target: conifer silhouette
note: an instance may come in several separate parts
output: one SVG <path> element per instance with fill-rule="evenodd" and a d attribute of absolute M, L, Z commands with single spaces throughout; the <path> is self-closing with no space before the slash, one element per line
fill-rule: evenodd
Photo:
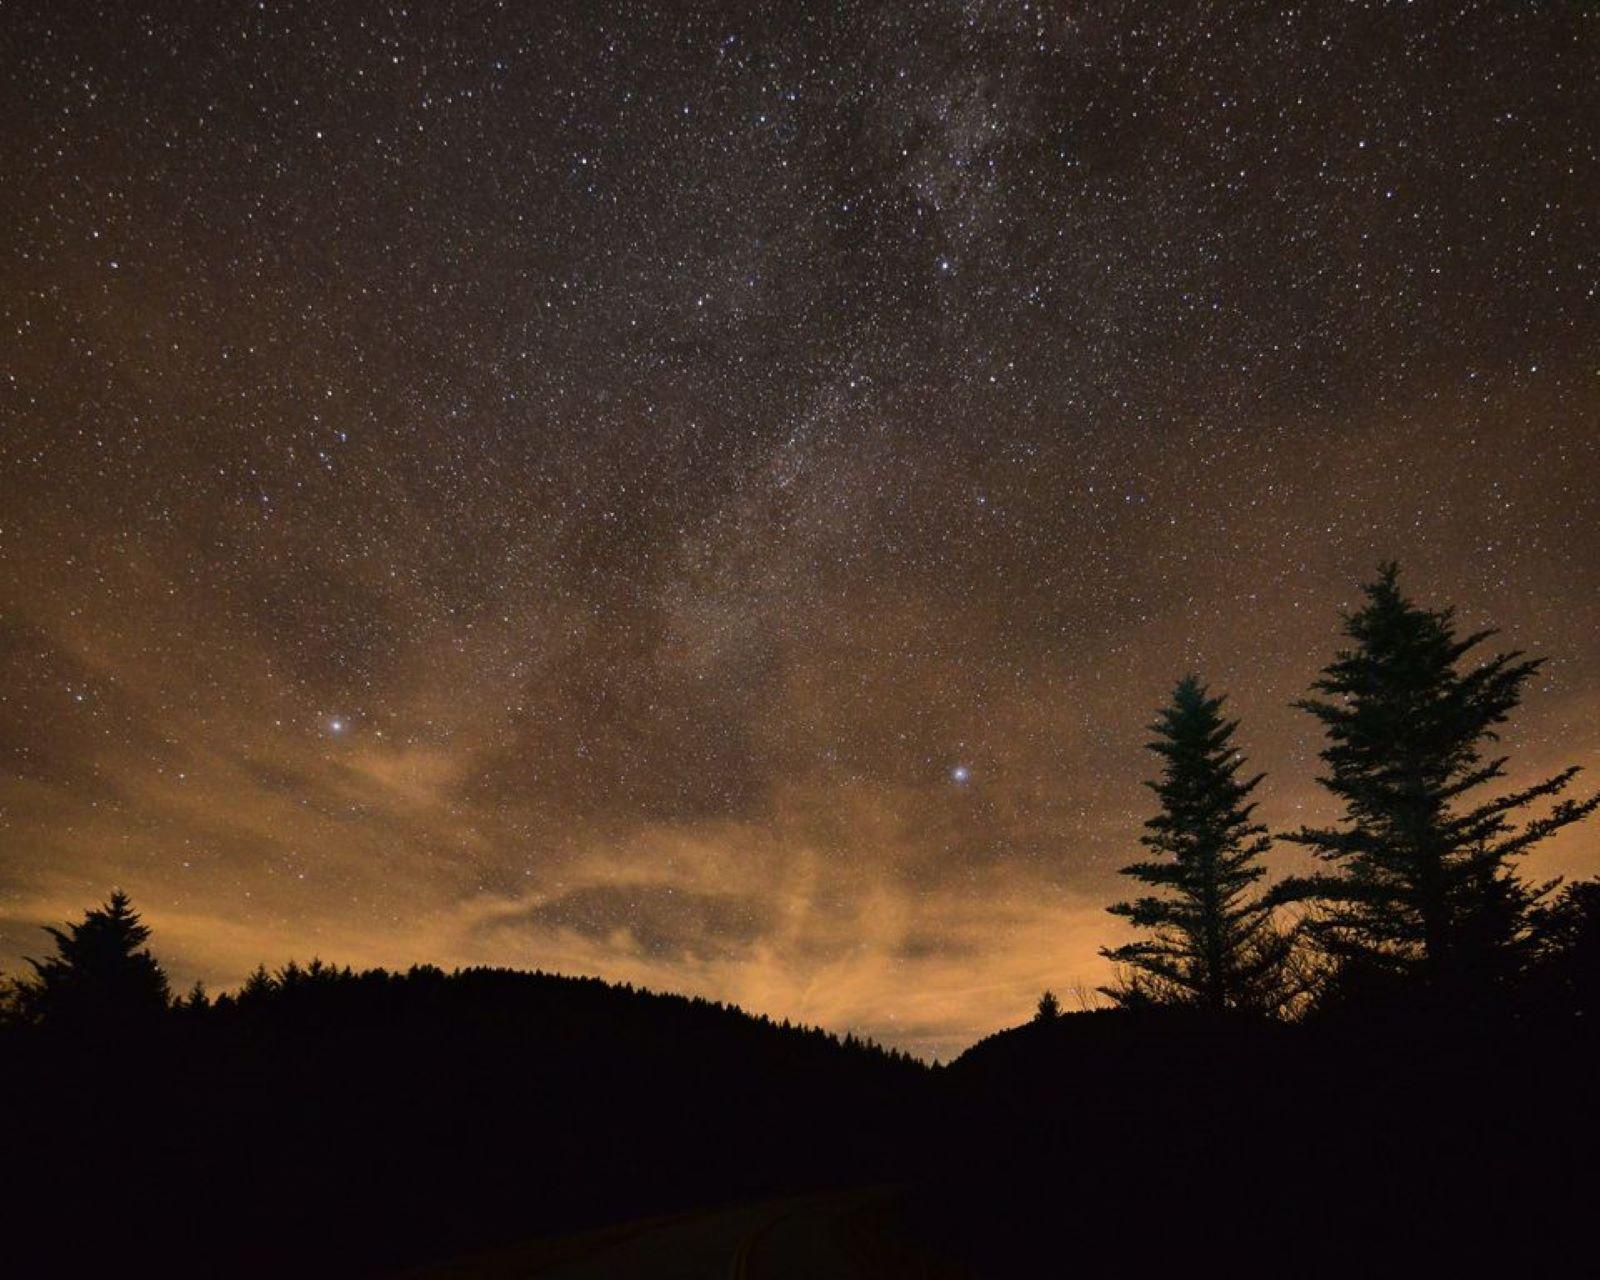
<path fill-rule="evenodd" d="M 170 1000 L 168 981 L 159 964 L 145 946 L 151 932 L 133 908 L 127 893 L 116 889 L 103 907 L 89 910 L 82 922 L 59 928 L 45 926 L 56 944 L 56 955 L 41 961 L 29 959 L 37 977 L 29 986 L 27 1001 L 32 1014 L 45 1024 L 83 1028 L 114 1025 L 145 1019 L 166 1010 Z"/>
<path fill-rule="evenodd" d="M 1152 729 L 1159 736 L 1147 746 L 1164 760 L 1161 779 L 1147 783 L 1161 800 L 1161 811 L 1148 821 L 1141 842 L 1158 857 L 1126 867 L 1122 873 L 1162 891 L 1108 908 L 1153 935 L 1101 953 L 1124 968 L 1126 976 L 1102 991 L 1122 1005 L 1185 1004 L 1212 1010 L 1270 1011 L 1284 1002 L 1280 978 L 1294 938 L 1276 927 L 1271 906 L 1250 888 L 1266 873 L 1259 860 L 1272 843 L 1263 826 L 1252 821 L 1254 805 L 1248 798 L 1262 778 L 1239 779 L 1243 756 L 1231 742 L 1238 723 L 1222 718 L 1223 696 L 1212 697 L 1193 674 L 1180 681 Z"/>
<path fill-rule="evenodd" d="M 1580 1017 L 1593 1017 L 1600 1008 L 1600 877 L 1567 884 L 1547 902 L 1531 912 L 1532 934 L 1535 945 L 1534 975 L 1537 995 L 1556 1004 L 1562 1012 Z"/>
<path fill-rule="evenodd" d="M 1421 609 L 1400 591 L 1397 565 L 1388 563 L 1365 589 L 1366 603 L 1343 623 L 1353 647 L 1339 652 L 1299 705 L 1320 720 L 1327 734 L 1325 787 L 1344 804 L 1341 826 L 1302 829 L 1283 838 L 1308 847 L 1334 871 L 1285 882 L 1278 897 L 1315 900 L 1320 908 L 1308 926 L 1327 953 L 1351 973 L 1389 979 L 1460 982 L 1511 976 L 1528 941 L 1529 911 L 1551 886 L 1532 887 L 1517 876 L 1514 861 L 1534 844 L 1595 810 L 1600 798 L 1559 799 L 1547 814 L 1516 828 L 1511 815 L 1544 798 L 1558 797 L 1580 771 L 1576 765 L 1531 786 L 1474 804 L 1466 796 L 1504 776 L 1507 759 L 1482 754 L 1544 661 L 1504 652 L 1463 671 L 1460 663 L 1492 630 L 1457 636 L 1453 611 Z"/>
<path fill-rule="evenodd" d="M 191 1014 L 202 1014 L 211 1008 L 211 999 L 203 981 L 196 980 L 185 996 L 178 997 L 173 1003 L 173 1008 Z"/>

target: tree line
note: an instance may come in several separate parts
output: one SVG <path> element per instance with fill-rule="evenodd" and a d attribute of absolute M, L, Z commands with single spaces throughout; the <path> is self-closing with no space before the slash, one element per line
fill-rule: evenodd
<path fill-rule="evenodd" d="M 261 963 L 237 990 L 212 997 L 201 981 L 175 997 L 167 973 L 148 947 L 151 934 L 126 892 L 116 888 L 103 905 L 87 910 L 82 921 L 44 928 L 55 944 L 55 954 L 30 961 L 33 977 L 8 981 L 0 1005 L 0 1025 L 97 1034 L 136 1030 L 167 1014 L 197 1025 L 256 1024 L 294 1031 L 321 1030 L 342 1020 L 388 1019 L 407 1010 L 477 999 L 485 991 L 498 991 L 512 1007 L 525 1003 L 529 992 L 544 992 L 544 1007 L 551 1005 L 547 988 L 571 992 L 566 1001 L 598 1008 L 609 999 L 648 1003 L 686 1021 L 697 1017 L 739 1026 L 829 1055 L 873 1059 L 893 1066 L 914 1067 L 916 1059 L 869 1036 L 834 1032 L 707 999 L 652 992 L 598 979 L 483 967 L 448 972 L 432 964 L 417 964 L 402 972 L 376 968 L 360 971 L 314 958 L 304 965 L 292 959 L 274 971 Z"/>

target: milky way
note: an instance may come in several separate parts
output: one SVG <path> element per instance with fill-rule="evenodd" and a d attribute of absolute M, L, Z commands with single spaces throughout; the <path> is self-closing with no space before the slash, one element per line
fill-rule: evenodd
<path fill-rule="evenodd" d="M 1400 558 L 1414 592 L 1551 659 L 1509 735 L 1518 777 L 1600 754 L 1600 12 L 1593 5 L 803 4 L 741 5 L 206 3 L 7 5 L 0 17 L 0 958 L 6 966 L 115 883 L 133 892 L 174 975 L 229 985 L 261 959 L 517 964 L 647 982 L 944 1053 L 1026 1014 L 1039 991 L 1092 988 L 1120 926 L 1104 913 L 1149 807 L 1144 727 L 1176 678 L 1192 668 L 1230 695 L 1275 824 L 1320 814 L 1313 725 L 1289 705 L 1334 651 L 1339 612 L 1382 558 Z M 1554 843 L 1539 870 L 1600 869 L 1594 826 Z"/>

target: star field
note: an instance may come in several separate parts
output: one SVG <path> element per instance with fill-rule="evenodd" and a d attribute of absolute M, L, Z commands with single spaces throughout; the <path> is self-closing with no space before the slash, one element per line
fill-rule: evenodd
<path fill-rule="evenodd" d="M 1400 558 L 1413 591 L 1552 659 L 1508 736 L 1519 776 L 1600 754 L 1600 16 L 1589 4 L 1073 5 L 925 0 L 884 5 L 415 4 L 17 4 L 0 13 L 0 229 L 0 963 L 36 947 L 36 924 L 74 914 L 115 882 L 133 893 L 174 973 L 228 985 L 264 959 L 538 965 L 698 992 L 942 1054 L 1025 1014 L 1042 987 L 1093 986 L 1119 926 L 1103 912 L 1148 808 L 1143 727 L 1176 678 L 1192 668 L 1229 693 L 1273 823 L 1321 813 L 1310 719 L 1289 706 L 1333 651 L 1339 612 L 1380 559 Z M 1600 870 L 1592 830 L 1556 840 L 1539 870 Z"/>

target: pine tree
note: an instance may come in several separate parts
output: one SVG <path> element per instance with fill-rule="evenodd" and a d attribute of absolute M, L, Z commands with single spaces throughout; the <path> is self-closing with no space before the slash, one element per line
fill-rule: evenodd
<path fill-rule="evenodd" d="M 29 959 L 37 976 L 28 989 L 27 1000 L 31 1013 L 47 1025 L 86 1027 L 121 1025 L 156 1015 L 169 1006 L 168 979 L 145 945 L 151 935 L 125 893 L 116 889 L 103 907 L 89 910 L 81 923 L 45 928 L 55 941 L 57 954 L 42 961 Z"/>
<path fill-rule="evenodd" d="M 1124 868 L 1122 873 L 1162 891 L 1108 908 L 1153 935 L 1102 953 L 1126 971 L 1116 984 L 1101 990 L 1122 1005 L 1183 1004 L 1213 1010 L 1276 1011 L 1288 998 L 1280 983 L 1293 938 L 1275 926 L 1272 907 L 1251 888 L 1266 872 L 1259 859 L 1272 845 L 1264 827 L 1251 819 L 1255 804 L 1248 799 L 1262 778 L 1239 779 L 1243 756 L 1231 743 L 1238 722 L 1222 719 L 1223 696 L 1211 697 L 1195 675 L 1182 680 L 1152 730 L 1159 736 L 1147 746 L 1163 759 L 1162 777 L 1148 784 L 1161 800 L 1161 811 L 1148 821 L 1141 843 L 1159 856 Z"/>
<path fill-rule="evenodd" d="M 237 992 L 235 1000 L 240 1009 L 261 1012 L 273 1005 L 281 987 L 269 972 L 264 963 L 258 963 Z"/>
<path fill-rule="evenodd" d="M 179 997 L 174 1001 L 173 1008 L 189 1014 L 202 1014 L 211 1009 L 212 1003 L 203 981 L 197 979 L 189 990 L 187 995 Z"/>
<path fill-rule="evenodd" d="M 1531 887 L 1515 874 L 1515 859 L 1543 838 L 1594 811 L 1600 799 L 1559 799 L 1548 813 L 1517 828 L 1511 816 L 1542 799 L 1560 796 L 1580 770 L 1574 766 L 1529 787 L 1472 803 L 1467 795 L 1504 776 L 1507 758 L 1483 755 L 1543 660 L 1504 652 L 1463 671 L 1462 658 L 1494 632 L 1457 636 L 1453 611 L 1421 609 L 1400 591 L 1397 566 L 1390 563 L 1364 588 L 1366 603 L 1343 624 L 1353 647 L 1340 651 L 1299 706 L 1318 718 L 1326 733 L 1324 786 L 1344 804 L 1341 826 L 1303 829 L 1283 838 L 1308 847 L 1335 871 L 1288 882 L 1280 896 L 1317 901 L 1320 910 L 1308 925 L 1328 955 L 1357 977 L 1461 983 L 1503 977 L 1513 968 L 1528 935 L 1528 913 L 1549 886 Z"/>
<path fill-rule="evenodd" d="M 24 980 L 0 973 L 0 1031 L 12 1026 L 26 1025 L 31 1017 L 29 1006 L 30 987 Z"/>
<path fill-rule="evenodd" d="M 1600 877 L 1568 884 L 1531 913 L 1535 958 L 1533 970 L 1535 996 L 1569 1016 L 1592 1017 L 1600 1010 Z"/>
<path fill-rule="evenodd" d="M 1061 1016 L 1061 1009 L 1059 1001 L 1052 991 L 1047 989 L 1043 992 L 1036 1006 L 1035 1021 L 1042 1022 L 1052 1022 Z"/>

